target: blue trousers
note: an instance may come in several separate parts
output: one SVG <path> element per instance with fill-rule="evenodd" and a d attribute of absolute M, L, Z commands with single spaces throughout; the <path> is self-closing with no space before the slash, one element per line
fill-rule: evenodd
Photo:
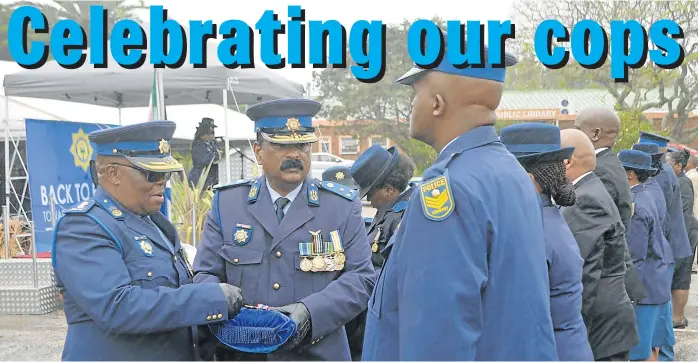
<path fill-rule="evenodd" d="M 672 301 L 670 300 L 665 306 L 662 311 L 658 328 L 661 328 L 660 333 L 662 338 L 657 345 L 661 347 L 660 348 L 658 359 L 660 361 L 675 361 L 674 351 L 675 337 L 673 329 Z M 672 263 L 669 268 L 670 276 L 673 276 L 674 266 Z"/>

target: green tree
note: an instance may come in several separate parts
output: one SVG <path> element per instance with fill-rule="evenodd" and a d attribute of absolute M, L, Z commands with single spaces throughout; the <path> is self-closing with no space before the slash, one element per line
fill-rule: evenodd
<path fill-rule="evenodd" d="M 407 50 L 406 38 L 411 22 L 406 20 L 399 24 L 387 25 L 386 30 L 386 75 L 378 82 L 371 84 L 362 83 L 353 77 L 349 68 L 339 68 L 331 67 L 323 71 L 313 73 L 313 89 L 316 94 L 315 99 L 325 104 L 320 115 L 328 119 L 348 122 L 337 123 L 338 131 L 362 137 L 380 135 L 391 139 L 411 156 L 417 165 L 418 171 L 422 171 L 432 163 L 436 154 L 430 147 L 423 143 L 410 138 L 408 121 L 411 112 L 412 88 L 394 84 L 394 80 L 413 66 Z M 442 19 L 432 19 L 439 25 L 446 26 Z M 353 63 L 347 50 L 347 64 Z"/>
<path fill-rule="evenodd" d="M 615 145 L 614 145 L 613 149 L 616 153 L 624 149 L 631 149 L 633 144 L 637 143 L 639 136 L 639 131 L 643 131 L 660 134 L 668 136 L 668 131 L 657 130 L 650 121 L 646 119 L 641 111 L 637 110 L 622 110 L 617 112 L 621 122 L 621 129 Z"/>
<path fill-rule="evenodd" d="M 11 58 L 8 47 L 8 28 L 10 16 L 13 8 L 12 5 L 4 4 L 0 4 L 0 61 L 12 60 L 12 56 Z"/>
<path fill-rule="evenodd" d="M 698 127 L 684 131 L 690 113 L 695 108 L 698 91 L 698 75 L 695 68 L 698 33 L 698 2 L 690 1 L 584 1 L 564 0 L 552 2 L 516 1 L 514 21 L 517 27 L 517 39 L 511 42 L 520 50 L 525 61 L 515 67 L 508 80 L 508 85 L 518 89 L 574 88 L 599 88 L 607 90 L 615 100 L 615 109 L 631 111 L 644 111 L 665 106 L 669 111 L 662 124 L 662 129 L 668 130 L 671 137 L 683 142 L 690 142 L 698 132 Z M 670 19 L 680 24 L 684 32 L 684 39 L 676 39 L 687 52 L 684 62 L 680 69 L 668 70 L 659 67 L 648 59 L 642 67 L 630 70 L 627 83 L 615 82 L 610 76 L 610 59 L 593 71 L 582 67 L 572 59 L 566 67 L 557 70 L 547 69 L 538 62 L 531 45 L 537 26 L 546 19 L 557 19 L 570 30 L 581 20 L 590 19 L 598 22 L 607 30 L 609 45 L 611 41 L 610 20 L 627 19 L 637 20 L 647 29 L 659 19 Z M 569 47 L 569 42 L 554 45 Z M 650 42 L 650 49 L 655 48 Z"/>

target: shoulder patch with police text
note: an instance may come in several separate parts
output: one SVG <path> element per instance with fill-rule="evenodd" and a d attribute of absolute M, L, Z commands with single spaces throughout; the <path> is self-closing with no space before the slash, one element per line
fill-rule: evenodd
<path fill-rule="evenodd" d="M 222 190 L 230 188 L 232 188 L 240 186 L 250 185 L 257 182 L 257 180 L 255 179 L 247 179 L 245 180 L 239 180 L 235 182 L 223 185 L 217 185 L 213 187 L 213 190 Z"/>
<path fill-rule="evenodd" d="M 424 214 L 427 218 L 433 221 L 441 221 L 447 218 L 452 213 L 455 208 L 455 204 L 447 175 L 443 175 L 433 179 L 423 182 L 419 189 L 421 202 Z"/>
<path fill-rule="evenodd" d="M 317 184 L 322 189 L 332 192 L 348 200 L 353 201 L 359 193 L 355 190 L 344 185 L 329 181 L 323 181 Z"/>
<path fill-rule="evenodd" d="M 76 206 L 75 207 L 64 210 L 64 214 L 82 214 L 86 213 L 95 205 L 95 201 L 93 200 L 86 200 Z"/>

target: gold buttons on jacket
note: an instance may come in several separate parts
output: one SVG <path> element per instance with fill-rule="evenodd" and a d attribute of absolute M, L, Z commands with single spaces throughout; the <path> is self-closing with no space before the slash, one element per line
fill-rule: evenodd
<path fill-rule="evenodd" d="M 281 257 L 282 253 L 279 251 L 278 250 L 275 254 L 276 257 L 279 258 Z"/>
<path fill-rule="evenodd" d="M 235 258 L 234 260 L 233 258 L 233 261 L 236 265 L 239 261 L 239 259 Z"/>
<path fill-rule="evenodd" d="M 148 272 L 147 275 L 148 277 L 152 277 L 152 272 Z"/>
<path fill-rule="evenodd" d="M 280 288 L 280 284 L 278 283 L 274 283 L 273 286 L 274 289 L 277 290 Z"/>
<path fill-rule="evenodd" d="M 217 315 L 213 315 L 212 318 L 214 320 L 218 319 L 217 318 Z"/>
<path fill-rule="evenodd" d="M 223 315 L 222 314 L 218 314 L 217 317 L 218 319 L 222 319 L 223 317 Z"/>
<path fill-rule="evenodd" d="M 205 318 L 209 321 L 213 319 L 212 318 L 209 314 L 209 316 L 206 317 L 208 318 Z"/>

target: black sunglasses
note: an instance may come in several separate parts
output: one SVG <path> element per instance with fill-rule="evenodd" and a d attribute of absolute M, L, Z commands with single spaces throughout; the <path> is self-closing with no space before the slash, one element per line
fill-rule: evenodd
<path fill-rule="evenodd" d="M 158 182 L 162 180 L 169 181 L 171 178 L 173 172 L 161 172 L 149 171 L 141 169 L 136 167 L 123 164 L 115 163 L 110 164 L 115 165 L 127 167 L 136 170 L 140 172 L 149 183 L 154 183 Z"/>

